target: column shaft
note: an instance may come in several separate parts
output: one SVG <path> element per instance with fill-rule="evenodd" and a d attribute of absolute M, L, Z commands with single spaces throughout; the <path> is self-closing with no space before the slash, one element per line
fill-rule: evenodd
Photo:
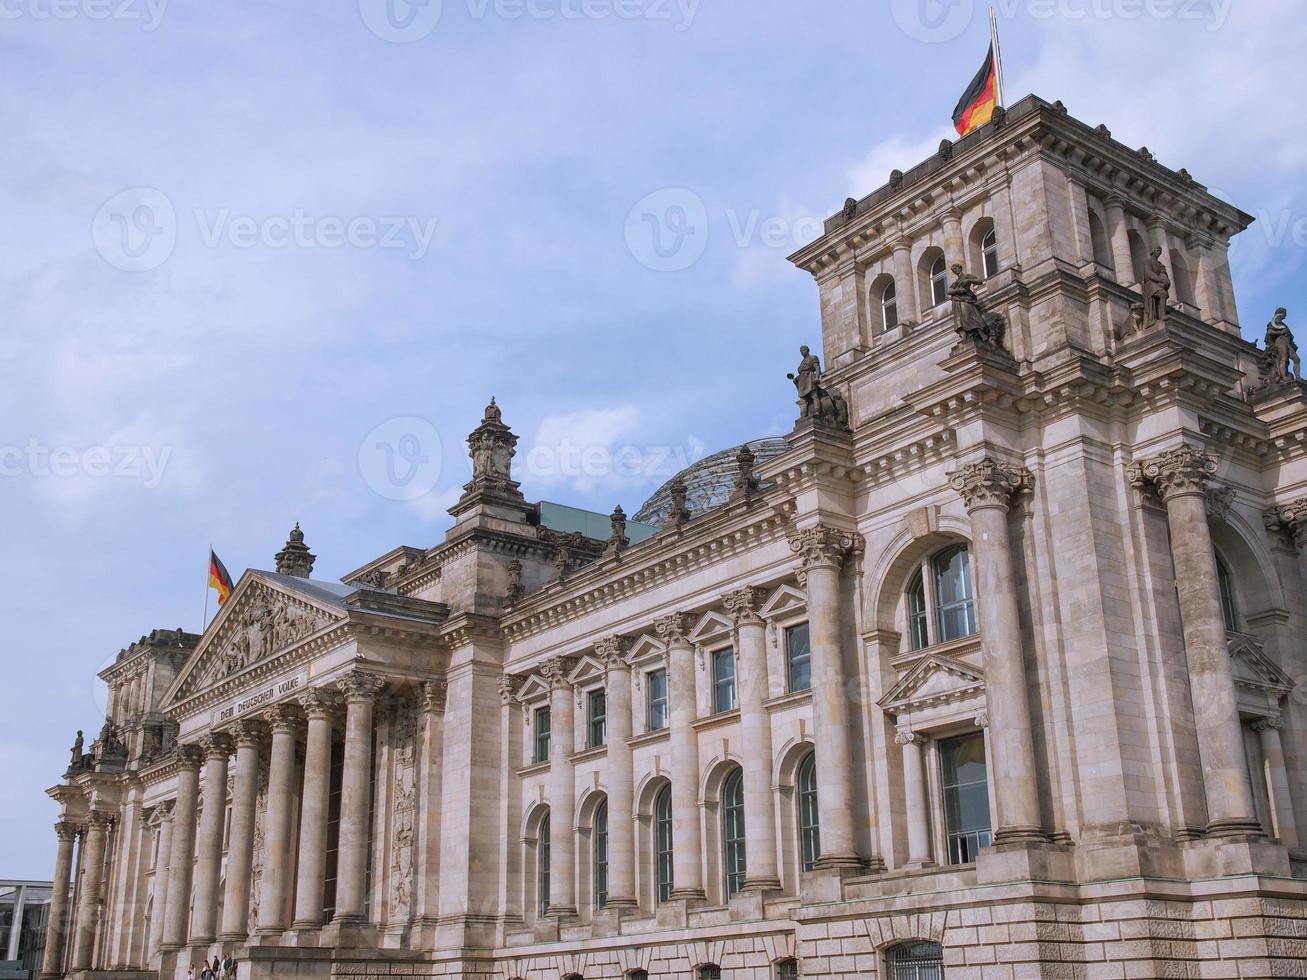
<path fill-rule="evenodd" d="M 331 715 L 333 704 L 322 691 L 313 690 L 302 696 L 299 701 L 308 718 L 299 843 L 298 873 L 293 924 L 295 929 L 317 929 L 323 924 L 332 733 Z"/>
<path fill-rule="evenodd" d="M 1122 285 L 1133 285 L 1136 281 L 1129 239 L 1129 230 L 1123 205 L 1119 198 L 1109 198 L 1107 202 L 1108 232 L 1110 239 L 1116 281 Z"/>
<path fill-rule="evenodd" d="M 765 626 L 755 610 L 765 597 L 763 590 L 749 588 L 730 593 L 726 598 L 726 606 L 735 618 L 738 639 L 737 662 L 742 743 L 744 755 L 743 777 L 745 804 L 746 866 L 745 890 L 775 889 L 780 887 L 776 842 L 776 825 L 772 791 L 772 743 L 770 718 L 764 704 L 768 691 Z"/>
<path fill-rule="evenodd" d="M 146 953 L 147 960 L 159 950 L 163 937 L 167 906 L 174 821 L 172 800 L 159 804 L 159 840 L 155 860 L 152 887 L 153 902 Z"/>
<path fill-rule="evenodd" d="M 186 944 L 194 864 L 194 851 L 198 789 L 198 771 L 202 756 L 198 747 L 189 745 L 179 748 L 179 773 L 174 818 L 162 948 L 175 950 Z"/>
<path fill-rule="evenodd" d="M 221 939 L 238 942 L 247 936 L 252 883 L 251 878 L 258 778 L 262 742 L 266 737 L 266 727 L 256 720 L 238 724 L 236 731 L 236 773 L 233 791 L 231 825 L 221 931 Z"/>
<path fill-rule="evenodd" d="M 693 649 L 686 636 L 692 625 L 689 615 L 675 614 L 656 621 L 657 630 L 668 644 L 668 667 L 670 714 L 670 743 L 672 759 L 673 899 L 701 899 L 705 897 L 703 882 L 701 831 L 698 800 L 699 756 L 698 736 L 693 726 L 697 714 L 694 655 Z"/>
<path fill-rule="evenodd" d="M 206 758 L 203 780 L 203 810 L 198 831 L 194 897 L 191 926 L 191 942 L 201 944 L 211 943 L 216 937 L 217 902 L 226 810 L 228 758 L 232 747 L 230 737 L 225 735 L 210 735 L 202 743 Z"/>
<path fill-rule="evenodd" d="M 574 768 L 570 758 L 574 748 L 574 722 L 573 687 L 565 680 L 571 663 L 564 661 L 553 661 L 545 667 L 545 674 L 551 685 L 550 770 L 550 888 L 549 914 L 564 916 L 576 914 L 575 779 Z"/>
<path fill-rule="evenodd" d="M 911 260 L 911 242 L 905 239 L 894 242 L 893 249 L 893 256 L 896 302 L 899 322 L 915 324 L 919 321 L 917 286 Z"/>
<path fill-rule="evenodd" d="M 269 712 L 268 717 L 272 731 L 265 825 L 263 859 L 257 930 L 261 935 L 273 935 L 287 928 L 287 891 L 290 886 L 290 844 L 294 800 L 295 752 L 300 723 L 298 710 L 289 704 L 278 704 Z"/>
<path fill-rule="evenodd" d="M 930 841 L 929 808 L 923 747 L 927 740 L 924 735 L 904 731 L 896 735 L 896 742 L 902 747 L 902 761 L 904 780 L 908 843 L 908 867 L 925 867 L 933 864 Z"/>
<path fill-rule="evenodd" d="M 376 697 L 383 685 L 378 678 L 356 672 L 339 682 L 346 699 L 346 715 L 339 840 L 336 904 L 333 923 L 362 923 L 364 916 L 366 880 L 368 864 L 368 826 L 372 761 L 373 711 Z"/>
<path fill-rule="evenodd" d="M 1300 846 L 1294 812 L 1290 795 L 1287 770 L 1280 731 L 1281 725 L 1278 720 L 1264 719 L 1254 725 L 1259 734 L 1265 768 L 1268 791 L 1276 836 L 1285 847 L 1295 851 Z"/>
<path fill-rule="evenodd" d="M 63 975 L 63 956 L 68 918 L 68 901 L 74 849 L 77 830 L 74 825 L 62 821 L 55 825 L 58 843 L 52 888 L 50 909 L 47 921 L 47 932 L 41 972 L 42 978 Z"/>
<path fill-rule="evenodd" d="M 610 637 L 600 642 L 596 650 L 607 666 L 606 680 L 608 809 L 608 907 L 634 907 L 638 905 L 635 886 L 634 789 L 633 752 L 627 740 L 632 736 L 632 693 L 630 665 L 624 660 L 628 644 L 619 637 Z"/>
<path fill-rule="evenodd" d="M 80 898 L 78 916 L 70 972 L 89 970 L 92 965 L 104 870 L 104 863 L 110 818 L 104 813 L 92 813 L 87 826 L 84 865 L 84 879 Z"/>

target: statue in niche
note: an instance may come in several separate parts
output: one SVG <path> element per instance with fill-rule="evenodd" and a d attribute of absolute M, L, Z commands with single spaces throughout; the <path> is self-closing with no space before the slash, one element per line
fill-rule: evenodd
<path fill-rule="evenodd" d="M 821 383 L 822 372 L 819 358 L 805 345 L 800 348 L 801 362 L 796 373 L 790 373 L 786 376 L 793 381 L 799 396 L 800 419 L 819 419 L 833 422 L 844 427 L 848 427 L 848 408 L 843 396 L 837 391 L 824 387 Z"/>
<path fill-rule="evenodd" d="M 1264 342 L 1265 348 L 1262 367 L 1263 385 L 1277 385 L 1289 383 L 1295 380 L 1301 380 L 1301 365 L 1298 350 L 1291 330 L 1285 321 L 1287 314 L 1287 308 L 1278 308 L 1272 320 L 1267 326 Z"/>
<path fill-rule="evenodd" d="M 1169 295 L 1172 284 L 1167 268 L 1161 261 L 1162 247 L 1153 247 L 1145 264 L 1144 275 L 1140 285 L 1143 298 L 1145 327 L 1166 322 Z"/>
<path fill-rule="evenodd" d="M 1006 324 L 1002 315 L 986 311 L 974 289 L 984 282 L 980 278 L 966 272 L 960 264 L 955 263 L 951 267 L 954 278 L 948 289 L 955 321 L 955 330 L 961 340 L 1000 349 L 1004 348 Z"/>

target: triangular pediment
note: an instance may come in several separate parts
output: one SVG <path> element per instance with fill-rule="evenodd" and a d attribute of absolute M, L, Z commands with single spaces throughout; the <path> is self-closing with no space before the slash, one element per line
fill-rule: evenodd
<path fill-rule="evenodd" d="M 983 673 L 965 662 L 943 655 L 927 655 L 911 667 L 878 703 L 887 711 L 894 713 L 907 708 L 922 708 L 930 705 L 966 698 L 984 689 Z"/>
<path fill-rule="evenodd" d="M 701 617 L 688 636 L 689 641 L 696 645 L 701 645 L 724 639 L 729 640 L 733 634 L 733 623 L 719 612 L 709 611 Z"/>
<path fill-rule="evenodd" d="M 525 678 L 518 689 L 516 696 L 520 702 L 525 703 L 541 699 L 548 699 L 550 692 L 550 686 L 538 673 L 532 673 Z"/>
<path fill-rule="evenodd" d="M 772 620 L 785 618 L 793 614 L 806 611 L 807 599 L 804 593 L 790 585 L 786 584 L 780 586 L 767 600 L 758 613 L 765 619 Z"/>
<path fill-rule="evenodd" d="M 586 654 L 579 657 L 575 666 L 568 676 L 567 681 L 572 685 L 582 684 L 596 677 L 602 677 L 605 672 L 604 664 L 596 657 L 591 654 Z"/>
<path fill-rule="evenodd" d="M 242 576 L 231 597 L 205 631 L 194 653 L 169 693 L 168 703 L 180 701 L 232 679 L 345 620 L 349 613 L 325 600 L 321 587 L 299 589 L 289 583 L 290 578 L 251 571 Z"/>
<path fill-rule="evenodd" d="M 1290 692 L 1295 685 L 1291 678 L 1267 656 L 1261 644 L 1251 637 L 1237 636 L 1230 639 L 1229 645 L 1234 679 L 1237 686 L 1282 694 Z"/>
<path fill-rule="evenodd" d="M 667 647 L 663 642 L 651 634 L 645 633 L 636 638 L 632 643 L 627 655 L 627 661 L 634 666 L 646 663 L 656 658 L 665 656 Z"/>

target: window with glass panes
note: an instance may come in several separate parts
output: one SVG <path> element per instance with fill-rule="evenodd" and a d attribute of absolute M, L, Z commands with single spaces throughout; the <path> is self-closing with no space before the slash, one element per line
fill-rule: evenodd
<path fill-rule="evenodd" d="M 995 275 L 998 270 L 998 255 L 995 229 L 991 228 L 983 237 L 981 243 L 981 248 L 983 271 L 983 276 L 987 279 Z"/>
<path fill-rule="evenodd" d="M 602 689 L 588 693 L 588 743 L 590 747 L 596 747 L 604 745 L 606 740 L 606 692 Z"/>
<path fill-rule="evenodd" d="M 547 813 L 541 821 L 537 843 L 537 882 L 539 915 L 543 916 L 548 914 L 550 890 L 550 817 Z"/>
<path fill-rule="evenodd" d="M 712 658 L 713 680 L 713 707 L 716 712 L 728 711 L 736 707 L 736 680 L 734 651 L 730 648 L 713 652 Z"/>
<path fill-rule="evenodd" d="M 704 965 L 699 968 L 697 972 L 697 980 L 722 980 L 722 973 L 720 967 L 715 965 Z"/>
<path fill-rule="evenodd" d="M 799 976 L 797 960 L 793 959 L 780 960 L 776 965 L 776 976 L 777 980 L 798 980 Z"/>
<path fill-rule="evenodd" d="M 659 902 L 669 901 L 674 885 L 673 860 L 673 829 L 671 788 L 669 784 L 663 786 L 655 798 L 654 816 L 657 898 Z"/>
<path fill-rule="evenodd" d="M 736 767 L 726 778 L 722 791 L 722 832 L 726 895 L 730 897 L 740 892 L 744 884 L 746 872 L 745 823 L 744 796 L 742 770 Z"/>
<path fill-rule="evenodd" d="M 542 763 L 549 759 L 551 718 L 549 707 L 536 708 L 534 715 L 533 738 L 533 762 Z"/>
<path fill-rule="evenodd" d="M 912 941 L 891 947 L 886 956 L 889 975 L 889 980 L 942 980 L 944 973 L 942 947 L 937 943 L 926 941 Z"/>
<path fill-rule="evenodd" d="M 923 649 L 934 644 L 947 642 L 973 635 L 977 632 L 974 590 L 971 577 L 969 551 L 966 545 L 960 544 L 943 549 L 924 561 L 911 576 L 905 595 L 907 626 L 913 649 Z"/>
<path fill-rule="evenodd" d="M 647 707 L 647 730 L 656 731 L 665 729 L 668 724 L 668 695 L 667 674 L 665 669 L 659 669 L 646 673 Z"/>
<path fill-rule="evenodd" d="M 1216 563 L 1219 592 L 1225 628 L 1229 631 L 1236 631 L 1238 627 L 1238 620 L 1231 574 L 1228 567 L 1222 558 L 1217 554 Z"/>
<path fill-rule="evenodd" d="M 815 765 L 815 753 L 809 753 L 800 764 L 797 774 L 797 799 L 803 871 L 814 871 L 820 852 L 820 842 L 817 779 Z"/>
<path fill-rule="evenodd" d="M 811 689 L 811 654 L 809 624 L 803 623 L 785 629 L 785 638 L 787 661 L 788 689 L 791 693 Z"/>
<path fill-rule="evenodd" d="M 934 261 L 929 272 L 930 282 L 931 306 L 938 306 L 944 303 L 948 297 L 948 273 L 945 257 L 941 254 Z"/>
<path fill-rule="evenodd" d="M 608 808 L 606 800 L 599 804 L 596 810 L 593 823 L 593 859 L 595 906 L 601 909 L 606 905 L 608 897 Z"/>
<path fill-rule="evenodd" d="M 992 841 L 984 734 L 975 734 L 940 740 L 939 744 L 941 781 L 949 864 L 962 864 L 974 862 L 980 848 L 988 846 Z"/>

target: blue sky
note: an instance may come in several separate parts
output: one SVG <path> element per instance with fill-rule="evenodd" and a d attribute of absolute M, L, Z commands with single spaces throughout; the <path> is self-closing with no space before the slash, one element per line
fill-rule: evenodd
<path fill-rule="evenodd" d="M 233 570 L 270 566 L 292 523 L 301 521 L 321 576 L 336 578 L 398 544 L 434 545 L 468 469 L 462 443 L 492 393 L 521 439 L 517 467 L 528 497 L 630 512 L 681 464 L 713 450 L 788 429 L 795 411 L 788 381 L 800 342 L 819 343 L 816 286 L 784 261 L 848 195 L 861 196 L 933 151 L 988 42 L 984 10 L 964 0 L 778 2 L 774 0 L 446 0 L 410 8 L 401 0 L 206 4 L 160 0 L 5 0 L 0 5 L 0 214 L 0 448 L 4 554 L 0 575 L 8 666 L 0 731 L 0 777 L 7 791 L 0 877 L 49 877 L 56 807 L 42 793 L 59 778 L 75 728 L 98 731 L 104 698 L 94 675 L 120 648 L 152 627 L 199 626 L 209 541 Z M 1306 312 L 1307 134 L 1301 123 L 1307 12 L 1299 0 L 1004 0 L 999 5 L 1010 101 L 1033 91 L 1180 168 L 1260 218 L 1233 254 L 1240 309 L 1248 336 L 1258 336 L 1276 304 Z M 641 219 L 654 203 L 682 233 L 682 251 L 660 255 Z"/>

